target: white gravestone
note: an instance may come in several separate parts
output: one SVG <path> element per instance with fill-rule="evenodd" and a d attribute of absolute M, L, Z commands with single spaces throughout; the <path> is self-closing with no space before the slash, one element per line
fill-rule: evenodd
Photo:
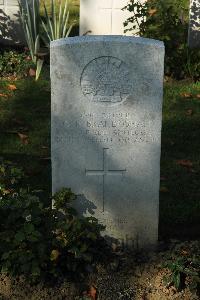
<path fill-rule="evenodd" d="M 190 0 L 190 19 L 189 26 L 188 39 L 188 43 L 190 48 L 200 48 L 200 0 Z"/>
<path fill-rule="evenodd" d="M 53 193 L 64 187 L 70 187 L 78 196 L 76 206 L 81 214 L 88 216 L 92 213 L 106 228 L 105 235 L 128 247 L 143 247 L 157 244 L 158 222 L 161 134 L 164 47 L 162 42 L 142 38 L 111 36 L 83 36 L 58 40 L 51 43 L 51 69 L 52 103 L 52 175 Z"/>
<path fill-rule="evenodd" d="M 129 1 L 127 0 L 80 0 L 80 35 L 84 35 L 85 33 L 95 35 L 124 35 L 124 28 L 123 24 L 132 14 L 126 10 L 121 10 L 126 6 Z M 146 0 L 140 0 L 143 2 Z"/>
<path fill-rule="evenodd" d="M 10 45 L 17 44 L 25 44 L 25 41 L 24 34 L 20 19 L 19 10 L 19 5 L 18 0 L 0 0 L 0 42 L 4 44 L 12 44 Z M 25 1 L 23 0 L 21 5 L 25 5 Z"/>

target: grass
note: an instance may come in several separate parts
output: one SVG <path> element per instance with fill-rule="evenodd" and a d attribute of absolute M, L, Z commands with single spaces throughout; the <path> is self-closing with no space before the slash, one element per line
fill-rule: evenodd
<path fill-rule="evenodd" d="M 163 116 L 162 143 L 161 172 L 160 215 L 160 238 L 172 237 L 177 238 L 192 238 L 199 237 L 200 229 L 199 219 L 200 217 L 200 187 L 199 183 L 200 163 L 200 99 L 198 98 L 200 93 L 200 83 L 191 83 L 187 82 L 183 83 L 173 82 L 165 85 Z M 37 82 L 29 78 L 14 82 L 17 88 L 14 92 L 7 89 L 12 82 L 4 81 L 0 81 L 0 87 L 2 95 L 7 93 L 8 97 L 0 97 L 0 156 L 18 163 L 24 167 L 31 186 L 38 189 L 43 189 L 46 195 L 50 195 L 51 187 L 50 144 L 50 84 L 48 80 L 41 79 Z M 19 133 L 26 136 L 20 138 Z"/>
<path fill-rule="evenodd" d="M 34 189 L 44 189 L 45 194 L 49 196 L 51 189 L 51 178 L 50 155 L 50 89 L 49 82 L 44 80 L 40 80 L 37 82 L 31 79 L 24 79 L 12 83 L 18 88 L 14 91 L 9 91 L 8 88 L 11 83 L 7 81 L 1 81 L 0 86 L 1 92 L 9 97 L 1 97 L 0 104 L 0 156 L 8 160 L 14 161 L 24 167 L 29 182 Z"/>
<path fill-rule="evenodd" d="M 200 83 L 181 83 L 167 84 L 165 90 L 163 113 L 162 147 L 161 168 L 161 178 L 164 177 L 160 187 L 166 188 L 166 192 L 161 192 L 160 199 L 160 234 L 163 236 L 173 236 L 192 237 L 199 236 L 200 232 L 200 187 L 199 183 L 200 163 L 200 143 L 199 139 L 200 135 Z"/>

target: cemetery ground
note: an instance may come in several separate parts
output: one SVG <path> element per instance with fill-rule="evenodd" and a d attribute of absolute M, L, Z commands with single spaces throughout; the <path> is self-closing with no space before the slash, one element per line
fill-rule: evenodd
<path fill-rule="evenodd" d="M 0 298 L 6 299 L 95 299 L 97 291 L 99 299 L 199 299 L 191 294 L 188 287 L 190 282 L 180 282 L 179 289 L 175 289 L 176 280 L 183 280 L 179 276 L 186 276 L 182 269 L 187 267 L 191 257 L 195 255 L 199 265 L 199 242 L 195 241 L 199 239 L 200 227 L 199 221 L 200 215 L 200 187 L 199 183 L 200 163 L 199 139 L 200 133 L 200 82 L 194 83 L 190 81 L 169 81 L 165 83 L 163 116 L 162 139 L 161 175 L 160 199 L 159 250 L 155 253 L 139 253 L 115 256 L 109 259 L 109 267 L 102 264 L 98 265 L 96 274 L 91 273 L 85 280 L 84 284 L 88 284 L 89 288 L 88 292 L 83 296 L 83 291 L 87 290 L 87 286 L 70 284 L 65 281 L 56 288 L 38 285 L 34 287 L 25 284 L 20 279 L 14 283 L 9 277 L 2 277 L 0 283 Z M 30 78 L 11 81 L 14 78 L 1 79 L 0 84 L 0 159 L 8 160 L 13 164 L 24 168 L 26 176 L 26 182 L 33 190 L 40 190 L 44 197 L 50 204 L 51 178 L 50 155 L 50 81 L 44 76 L 37 82 Z M 169 257 L 173 257 L 175 263 L 173 284 L 166 287 L 163 281 L 163 276 L 169 274 L 170 270 L 162 266 Z"/>

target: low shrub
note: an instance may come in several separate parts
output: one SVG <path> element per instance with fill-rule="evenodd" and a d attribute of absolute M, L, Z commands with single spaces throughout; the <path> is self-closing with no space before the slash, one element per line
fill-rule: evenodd
<path fill-rule="evenodd" d="M 125 32 L 129 31 L 138 34 L 143 37 L 157 39 L 163 41 L 165 45 L 166 54 L 165 59 L 165 75 L 172 76 L 177 79 L 182 79 L 186 77 L 191 77 L 195 80 L 200 78 L 200 49 L 189 49 L 187 44 L 189 13 L 189 0 L 149 0 L 142 3 L 138 0 L 130 0 L 128 4 L 124 9 L 129 11 L 133 15 L 124 22 Z"/>
<path fill-rule="evenodd" d="M 164 277 L 164 283 L 168 286 L 173 285 L 179 292 L 187 287 L 193 292 L 197 293 L 200 297 L 200 252 L 199 243 L 190 242 L 188 245 L 185 242 L 183 247 L 180 243 L 175 249 L 174 249 L 163 265 L 163 267 L 168 269 L 170 273 L 169 275 Z"/>
<path fill-rule="evenodd" d="M 1 272 L 7 273 L 13 275 L 24 275 L 33 282 L 43 279 L 60 277 L 70 273 L 71 277 L 76 271 L 76 277 L 83 275 L 85 271 L 92 268 L 101 251 L 101 244 L 104 248 L 103 240 L 99 233 L 104 229 L 102 225 L 99 225 L 95 218 L 81 218 L 70 204 L 77 198 L 70 189 L 65 188 L 54 195 L 54 208 L 44 206 L 35 192 L 22 187 L 24 175 L 22 170 L 14 166 L 8 162 L 0 163 L 0 217 L 1 221 L 0 228 L 0 264 Z"/>
<path fill-rule="evenodd" d="M 28 53 L 24 52 L 21 53 L 15 50 L 10 50 L 8 51 L 3 51 L 0 55 L 0 77 L 7 77 L 11 76 L 18 77 L 22 77 L 27 76 L 28 71 L 33 65 L 33 64 L 30 60 Z"/>

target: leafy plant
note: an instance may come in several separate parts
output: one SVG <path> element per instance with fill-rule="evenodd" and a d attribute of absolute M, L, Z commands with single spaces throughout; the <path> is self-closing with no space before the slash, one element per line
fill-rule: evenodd
<path fill-rule="evenodd" d="M 63 189 L 54 195 L 54 209 L 44 206 L 36 193 L 28 188 L 23 187 L 24 174 L 22 170 L 11 164 L 2 162 L 0 165 L 0 217 L 1 221 L 0 228 L 0 266 L 1 272 L 5 272 L 14 275 L 24 275 L 32 281 L 43 279 L 50 276 L 56 277 L 66 274 L 73 274 L 77 272 L 81 275 L 87 270 L 88 265 L 92 265 L 97 258 L 100 251 L 102 238 L 99 236 L 103 226 L 98 224 L 97 220 L 93 218 L 83 218 L 79 217 L 74 208 L 71 207 L 71 203 L 76 197 L 70 189 Z"/>
<path fill-rule="evenodd" d="M 55 0 L 51 0 L 51 6 L 50 17 L 48 13 L 46 5 L 44 0 L 44 5 L 45 19 L 42 23 L 45 34 L 43 38 L 47 46 L 49 47 L 51 41 L 69 36 L 70 33 L 73 26 L 73 24 L 69 25 L 69 17 L 68 0 L 62 0 L 59 4 L 59 10 L 57 13 L 57 7 L 56 2 Z"/>
<path fill-rule="evenodd" d="M 43 41 L 49 49 L 50 41 L 66 37 L 70 34 L 73 24 L 69 24 L 69 17 L 68 0 L 61 0 L 58 12 L 57 9 L 57 5 L 55 0 L 51 0 L 51 10 L 49 16 L 45 2 L 44 2 L 44 16 L 42 20 L 40 13 L 40 0 L 32 0 L 32 3 L 28 0 L 23 1 L 19 0 L 20 11 L 20 15 L 24 31 L 27 44 L 30 51 L 30 54 L 33 62 L 36 66 L 36 81 L 39 77 L 43 66 L 44 60 L 44 56 L 49 52 L 41 53 L 41 42 Z"/>
<path fill-rule="evenodd" d="M 9 164 L 2 163 L 0 167 L 0 215 L 1 219 L 0 232 L 0 264 L 2 272 L 7 272 L 11 274 L 25 274 L 30 276 L 30 279 L 35 280 L 36 278 L 44 276 L 45 269 L 50 267 L 48 263 L 49 259 L 52 233 L 51 232 L 51 222 L 47 222 L 51 219 L 50 211 L 44 209 L 40 199 L 27 189 L 20 187 L 24 176 L 22 170 Z"/>
<path fill-rule="evenodd" d="M 26 76 L 28 69 L 32 66 L 32 62 L 30 62 L 30 61 L 27 54 L 25 53 L 18 53 L 17 51 L 13 50 L 9 51 L 5 51 L 1 54 L 0 55 L 0 77 L 10 76 L 14 76 L 21 77 Z"/>
<path fill-rule="evenodd" d="M 59 254 L 58 262 L 62 268 L 69 270 L 75 270 L 79 268 L 84 260 L 86 266 L 91 265 L 95 258 L 95 256 L 97 260 L 97 256 L 101 254 L 96 250 L 101 248 L 103 241 L 99 234 L 104 228 L 102 225 L 98 224 L 98 221 L 94 217 L 82 218 L 78 217 L 77 213 L 75 209 L 71 207 L 70 203 L 76 199 L 76 197 L 70 189 L 66 189 L 64 188 L 54 195 L 54 204 L 55 210 L 54 214 L 55 218 L 55 234 L 56 242 L 55 246 Z"/>
<path fill-rule="evenodd" d="M 41 23 L 39 5 L 39 0 L 32 0 L 31 4 L 26 0 L 25 0 L 25 4 L 24 6 L 21 0 L 20 0 L 19 4 L 20 10 L 20 16 L 22 23 L 24 31 L 27 44 L 30 51 L 30 53 L 32 60 L 36 66 L 36 79 L 37 81 L 39 77 L 41 72 L 44 60 L 43 59 L 41 55 L 40 57 L 40 38 L 41 40 L 40 31 L 40 25 Z"/>
<path fill-rule="evenodd" d="M 200 292 L 200 255 L 198 252 L 192 253 L 183 250 L 173 256 L 163 264 L 163 267 L 167 268 L 171 273 L 170 275 L 164 277 L 164 283 L 167 285 L 174 285 L 177 290 L 181 290 L 187 286 L 185 285 L 189 285 L 189 287 L 192 291 L 194 290 L 198 292 Z"/>
<path fill-rule="evenodd" d="M 161 40 L 165 43 L 166 52 L 165 63 L 165 75 L 171 75 L 176 78 L 179 79 L 189 76 L 196 80 L 196 79 L 200 78 L 200 50 L 190 50 L 187 45 L 188 27 L 189 5 L 189 0 L 149 0 L 142 3 L 138 0 L 130 0 L 128 4 L 124 9 L 131 12 L 132 16 L 126 20 L 124 24 L 125 28 L 125 32 L 130 31 L 141 36 Z"/>

